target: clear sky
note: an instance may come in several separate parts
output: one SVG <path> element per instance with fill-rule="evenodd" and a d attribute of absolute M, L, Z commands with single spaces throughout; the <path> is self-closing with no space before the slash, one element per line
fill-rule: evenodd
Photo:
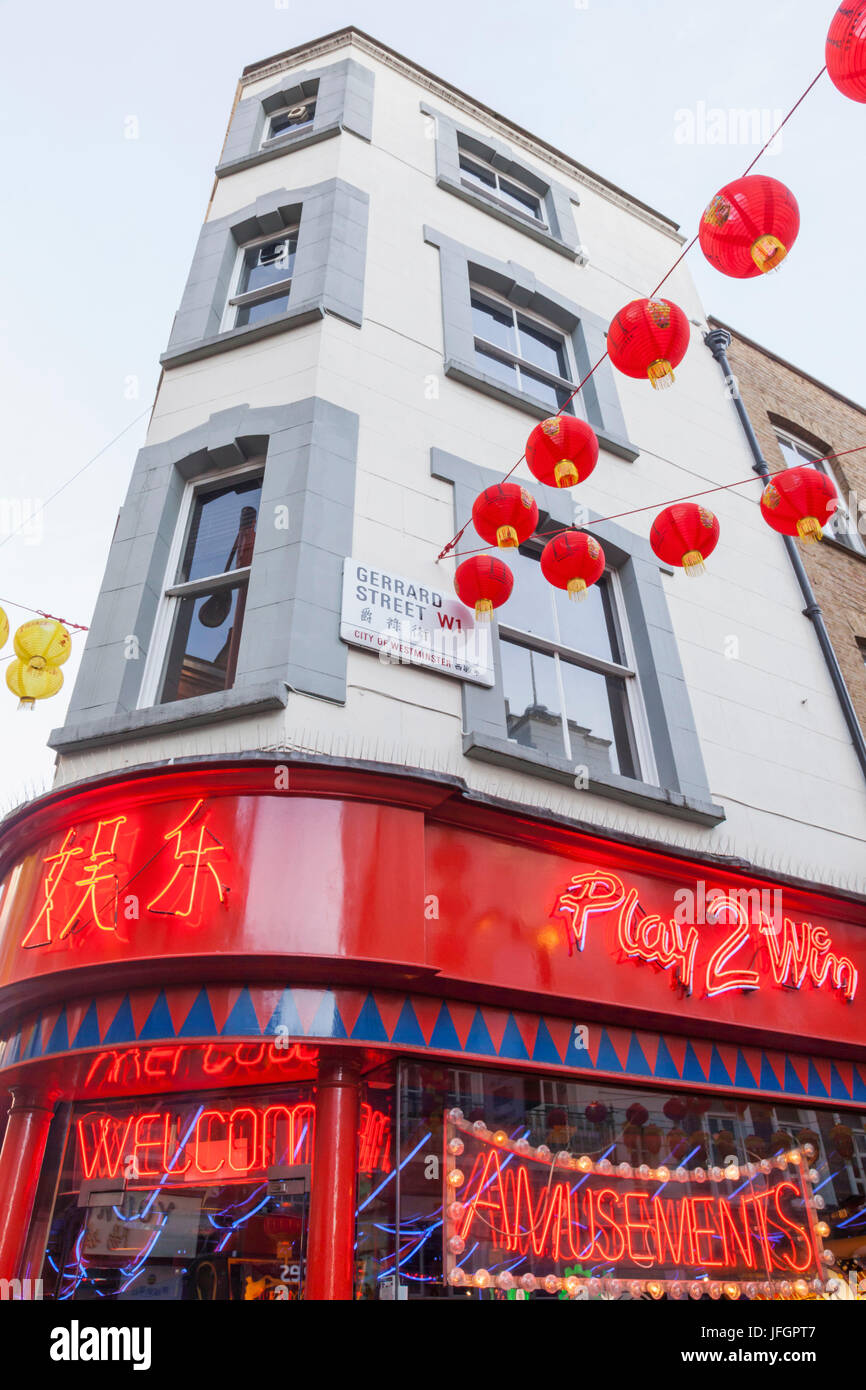
<path fill-rule="evenodd" d="M 14 627 L 29 615 L 3 601 L 12 599 L 85 624 L 90 621 L 111 536 L 157 381 L 158 365 L 184 285 L 240 71 L 247 64 L 351 23 L 498 110 L 693 231 L 711 194 L 745 169 L 756 150 L 714 113 L 754 108 L 766 122 L 788 109 L 820 69 L 834 0 L 532 0 L 442 0 L 425 5 L 385 0 L 206 0 L 76 0 L 2 0 L 2 49 L 3 295 L 0 301 L 4 440 L 0 461 L 0 597 Z M 825 75 L 786 128 L 780 149 L 759 167 L 792 186 L 801 206 L 802 230 L 795 251 L 780 274 L 739 284 L 712 271 L 696 248 L 689 260 L 707 310 L 857 400 L 865 400 L 863 365 L 866 108 L 839 96 Z M 0 686 L 0 811 L 51 783 L 53 756 L 44 746 L 49 729 L 62 723 L 78 657 L 66 663 L 66 690 L 27 715 Z M 124 435 L 17 536 L 9 530 L 124 430 Z"/>

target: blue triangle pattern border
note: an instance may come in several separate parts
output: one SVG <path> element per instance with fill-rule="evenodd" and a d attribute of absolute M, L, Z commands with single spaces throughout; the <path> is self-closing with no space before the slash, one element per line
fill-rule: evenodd
<path fill-rule="evenodd" d="M 439 999 L 434 1021 L 424 1024 L 432 999 L 369 988 L 359 1010 L 348 1001 L 359 996 L 357 991 L 336 989 L 314 990 L 320 1000 L 306 1028 L 295 995 L 305 993 L 304 986 L 282 988 L 266 1025 L 257 1021 L 266 1014 L 252 1002 L 258 986 L 244 985 L 220 1028 L 209 986 L 202 985 L 179 1023 L 174 1023 L 170 1006 L 171 987 L 154 990 L 151 1007 L 136 1023 L 129 990 L 101 1002 L 101 1018 L 96 999 L 81 1001 L 77 1027 L 70 1026 L 70 1002 L 61 1008 L 46 1038 L 42 1015 L 34 1015 L 0 1035 L 0 1071 L 86 1049 L 188 1039 L 229 1039 L 271 1035 L 278 1030 L 296 1038 L 345 1040 L 433 1054 L 442 1052 L 474 1059 L 479 1065 L 495 1061 L 512 1066 L 550 1067 L 585 1080 L 590 1073 L 639 1084 L 650 1081 L 783 1097 L 793 1100 L 866 1106 L 866 1064 L 828 1059 L 829 1088 L 811 1058 L 778 1050 L 736 1045 L 735 1064 L 726 1064 L 714 1043 L 708 1067 L 701 1065 L 693 1042 L 678 1035 L 634 1030 L 612 1025 L 590 1025 L 595 1045 L 589 1050 L 577 1048 L 573 1035 L 558 1045 L 564 1019 L 520 1011 L 525 1023 L 519 1027 L 514 1011 L 498 1006 L 476 1005 L 463 1044 L 450 1001 Z M 807 1081 L 801 1082 L 805 1062 Z"/>

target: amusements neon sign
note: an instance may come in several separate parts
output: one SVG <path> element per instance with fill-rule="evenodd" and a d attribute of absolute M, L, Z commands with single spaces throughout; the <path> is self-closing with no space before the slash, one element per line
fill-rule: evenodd
<path fill-rule="evenodd" d="M 444 1220 L 445 1264 L 450 1285 L 565 1292 L 573 1296 L 628 1291 L 635 1295 L 710 1296 L 807 1296 L 821 1289 L 832 1257 L 823 1250 L 824 1226 L 817 1217 L 824 1200 L 813 1194 L 809 1146 L 781 1153 L 776 1159 L 712 1170 L 640 1166 L 562 1152 L 554 1156 L 548 1149 L 465 1120 L 459 1110 L 450 1111 L 446 1128 Z"/>
<path fill-rule="evenodd" d="M 858 972 L 851 958 L 834 953 L 827 929 L 805 921 L 798 924 L 786 916 L 779 922 L 759 908 L 754 923 L 738 895 L 718 893 L 707 903 L 712 925 L 725 924 L 729 931 L 707 960 L 699 966 L 697 958 L 700 935 L 697 927 L 642 910 L 638 890 L 608 871 L 593 870 L 575 876 L 557 900 L 550 917 L 564 919 L 569 954 L 584 951 L 590 920 L 601 915 L 615 920 L 616 946 L 623 958 L 648 963 L 671 972 L 672 983 L 690 995 L 696 986 L 702 987 L 702 997 L 711 998 L 730 991 L 755 992 L 769 984 L 799 990 L 806 982 L 817 989 L 835 990 L 843 1000 L 853 1001 L 858 987 Z"/>

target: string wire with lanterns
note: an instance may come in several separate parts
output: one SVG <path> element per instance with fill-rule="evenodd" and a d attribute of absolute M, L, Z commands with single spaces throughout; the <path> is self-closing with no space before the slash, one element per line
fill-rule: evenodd
<path fill-rule="evenodd" d="M 594 432 L 586 422 L 564 413 L 605 359 L 632 379 L 647 377 L 655 390 L 673 386 L 675 369 L 687 351 L 690 334 L 688 319 L 678 306 L 657 294 L 697 242 L 709 264 L 734 279 L 748 279 L 776 270 L 787 257 L 800 231 L 800 212 L 794 193 L 778 180 L 751 171 L 826 71 L 841 94 L 866 104 L 866 0 L 844 0 L 830 26 L 825 46 L 825 64 L 780 122 L 740 177 L 721 187 L 705 208 L 697 232 L 647 298 L 632 300 L 613 317 L 604 351 L 556 412 L 532 430 L 524 453 L 497 485 L 486 489 L 475 501 L 472 518 L 479 534 L 497 548 L 517 548 L 525 538 L 515 526 L 495 524 L 502 511 L 523 505 L 529 513 L 529 494 L 507 481 L 524 460 L 535 477 L 547 486 L 571 487 L 585 480 L 596 466 L 599 446 Z M 766 484 L 760 502 L 761 516 L 773 530 L 808 541 L 818 541 L 839 500 L 831 480 L 811 465 L 784 470 Z M 649 541 L 658 558 L 690 575 L 699 575 L 719 540 L 719 521 L 708 509 L 685 497 L 665 505 L 653 521 Z M 560 529 L 541 552 L 541 570 L 548 582 L 567 590 L 570 598 L 581 599 L 604 572 L 604 555 L 598 542 L 575 526 Z M 453 575 L 457 596 L 484 622 L 510 597 L 514 578 L 507 564 L 482 549 L 469 552 Z M 469 524 L 468 520 L 437 556 L 437 562 L 454 552 Z M 706 493 L 743 485 L 739 482 L 706 489 Z M 641 506 L 619 516 L 651 509 Z"/>
<path fill-rule="evenodd" d="M 727 491 L 753 483 L 756 477 L 753 472 L 748 477 L 724 484 L 719 484 L 687 494 L 670 502 L 669 507 L 717 492 Z M 661 504 L 653 502 L 608 515 L 596 518 L 585 524 L 594 528 L 605 523 L 656 509 Z M 809 542 L 820 538 L 809 518 L 804 518 L 802 525 L 803 535 L 795 524 L 792 530 L 784 532 Z M 541 530 L 534 533 L 541 539 L 573 534 L 584 534 L 577 526 L 559 526 L 554 530 Z M 827 462 L 866 450 L 865 444 L 815 458 L 812 463 Z M 778 487 L 780 480 L 791 474 L 801 473 L 800 467 L 780 470 L 773 475 L 771 483 L 765 488 L 765 494 L 769 487 Z M 494 543 L 486 546 L 454 552 L 454 558 L 486 553 Z M 801 468 L 803 473 L 826 477 L 809 464 Z M 828 496 L 827 488 L 820 486 L 818 497 Z M 827 510 L 827 520 L 837 508 L 831 505 Z M 830 480 L 826 479 L 827 487 L 833 490 L 831 501 L 836 497 Z M 773 525 L 768 516 L 764 516 L 769 524 Z M 763 510 L 764 494 L 760 500 Z M 781 526 L 775 525 L 774 529 L 782 530 Z M 808 482 L 811 489 L 812 478 Z"/>

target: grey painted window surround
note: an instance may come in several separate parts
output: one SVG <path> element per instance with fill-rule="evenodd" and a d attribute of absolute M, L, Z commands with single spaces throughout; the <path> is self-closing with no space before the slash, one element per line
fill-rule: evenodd
<path fill-rule="evenodd" d="M 316 397 L 287 405 L 258 409 L 243 405 L 212 415 L 206 424 L 166 442 L 145 447 L 139 453 L 110 550 L 107 567 L 64 727 L 51 733 L 49 746 L 64 752 L 283 707 L 290 688 L 337 701 L 345 701 L 347 649 L 339 637 L 343 559 L 351 552 L 358 425 L 357 415 Z M 216 470 L 227 474 L 264 454 L 265 464 L 259 518 L 234 686 L 226 690 L 141 709 L 136 708 L 156 614 L 167 582 L 166 569 L 187 482 Z M 129 636 L 139 639 L 140 658 L 127 660 Z"/>
<path fill-rule="evenodd" d="M 603 545 L 608 566 L 617 570 L 659 777 L 658 787 L 606 771 L 589 771 L 589 792 L 705 825 L 715 825 L 726 818 L 723 808 L 713 803 L 658 564 L 647 542 L 614 524 L 606 523 L 598 539 Z M 464 755 L 571 786 L 575 785 L 575 766 L 563 756 L 525 747 L 507 739 L 498 632 L 494 623 L 493 637 L 496 684 L 489 688 L 464 683 Z M 455 516 L 458 526 L 471 512 L 473 501 L 482 489 L 502 480 L 500 475 L 436 448 L 431 450 L 431 475 L 453 484 Z M 527 488 L 554 525 L 572 525 L 568 498 L 520 478 L 521 485 Z"/>
<path fill-rule="evenodd" d="M 484 372 L 476 359 L 469 283 L 492 289 L 515 306 L 535 313 L 557 326 L 570 342 L 579 378 L 583 378 L 606 351 L 606 327 L 604 320 L 573 303 L 554 290 L 538 282 L 533 272 L 513 261 L 499 262 L 425 225 L 424 240 L 439 249 L 443 313 L 445 374 L 542 419 L 551 415 L 550 405 Z M 588 421 L 605 449 L 631 462 L 640 452 L 629 440 L 610 361 L 604 360 L 584 386 L 580 396 Z"/>
<path fill-rule="evenodd" d="M 290 151 L 348 131 L 368 141 L 372 140 L 374 73 L 353 59 L 347 58 L 325 67 L 287 74 L 267 90 L 239 100 L 232 116 L 216 175 L 223 177 L 285 154 Z M 261 143 L 269 117 L 281 109 L 315 99 L 316 107 L 312 124 L 269 141 L 264 149 Z"/>
<path fill-rule="evenodd" d="M 174 321 L 169 346 L 159 361 L 167 369 L 306 323 L 330 312 L 360 327 L 362 320 L 369 196 L 341 179 L 332 179 L 313 186 L 292 190 L 279 189 L 228 216 L 207 221 L 202 228 L 181 304 Z M 299 226 L 289 305 L 284 312 L 250 325 L 220 330 L 240 245 L 259 237 L 279 236 L 287 227 Z"/>
<path fill-rule="evenodd" d="M 519 229 L 551 249 L 575 261 L 580 249 L 572 206 L 579 203 L 578 195 L 515 156 L 511 148 L 491 135 L 461 126 L 448 116 L 422 101 L 420 110 L 436 122 L 436 181 L 439 186 L 497 218 Z M 543 227 L 485 195 L 481 189 L 467 184 L 459 164 L 460 152 L 480 157 L 504 175 L 510 176 L 531 189 L 540 199 L 547 227 Z"/>

